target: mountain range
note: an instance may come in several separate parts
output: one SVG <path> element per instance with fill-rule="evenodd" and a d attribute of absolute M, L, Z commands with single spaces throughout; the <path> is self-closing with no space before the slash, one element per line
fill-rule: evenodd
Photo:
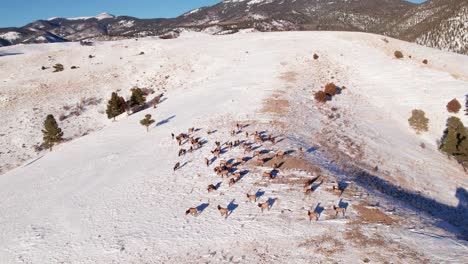
<path fill-rule="evenodd" d="M 421 4 L 415 4 L 400 0 L 226 0 L 215 5 L 196 9 L 175 18 L 165 19 L 143 19 L 127 16 L 116 16 L 105 13 L 92 17 L 62 18 L 52 18 L 45 20 L 39 20 L 18 28 L 0 28 L 0 46 L 19 44 L 91 40 L 108 40 L 149 36 L 175 37 L 181 31 L 203 31 L 213 34 L 233 34 L 245 29 L 261 31 L 305 31 L 310 30 L 333 31 L 356 31 L 380 34 L 432 47 L 468 55 L 468 0 L 430 0 Z"/>

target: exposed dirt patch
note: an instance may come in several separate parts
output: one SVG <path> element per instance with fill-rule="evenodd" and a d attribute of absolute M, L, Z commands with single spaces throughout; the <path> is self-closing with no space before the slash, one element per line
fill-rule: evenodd
<path fill-rule="evenodd" d="M 300 157 L 288 155 L 286 155 L 283 159 L 275 158 L 272 159 L 266 162 L 265 165 L 270 167 L 275 163 L 276 163 L 280 165 L 280 170 L 288 170 L 305 171 L 313 175 L 318 175 L 321 171 L 320 167 L 315 166 L 308 161 Z"/>
<path fill-rule="evenodd" d="M 284 115 L 288 109 L 289 105 L 289 101 L 288 101 L 284 99 L 268 98 L 270 99 L 265 100 L 261 112 L 267 113 L 271 113 L 280 115 Z"/>
<path fill-rule="evenodd" d="M 300 247 L 303 247 L 312 249 L 317 253 L 329 257 L 342 252 L 344 248 L 344 243 L 335 238 L 330 235 L 324 235 L 319 237 L 308 239 L 299 244 Z"/>
<path fill-rule="evenodd" d="M 396 220 L 389 216 L 384 213 L 377 208 L 368 208 L 361 204 L 354 204 L 353 207 L 359 215 L 358 220 L 361 223 L 378 223 L 387 225 L 391 225 L 397 222 L 396 221 Z"/>
<path fill-rule="evenodd" d="M 384 237 L 379 234 L 376 233 L 372 234 L 372 237 L 369 237 L 364 234 L 360 228 L 356 226 L 351 229 L 346 231 L 344 234 L 344 239 L 345 239 L 352 242 L 355 246 L 362 247 L 382 247 L 386 245 L 386 243 L 384 239 Z"/>
<path fill-rule="evenodd" d="M 287 71 L 289 72 L 285 72 L 281 73 L 280 77 L 278 77 L 282 80 L 289 82 L 296 82 L 297 80 L 297 76 L 298 74 L 296 72 L 292 71 Z"/>

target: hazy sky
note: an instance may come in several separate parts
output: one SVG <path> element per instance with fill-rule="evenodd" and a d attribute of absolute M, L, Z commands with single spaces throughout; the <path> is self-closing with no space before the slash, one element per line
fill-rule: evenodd
<path fill-rule="evenodd" d="M 134 0 L 130 1 L 122 0 L 0 0 L 0 27 L 21 26 L 39 19 L 46 19 L 52 17 L 68 17 L 93 16 L 105 12 L 116 15 L 125 15 L 134 16 L 140 18 L 160 18 L 174 17 L 197 7 L 212 5 L 222 0 Z M 412 2 L 422 2 L 426 0 L 408 0 Z"/>

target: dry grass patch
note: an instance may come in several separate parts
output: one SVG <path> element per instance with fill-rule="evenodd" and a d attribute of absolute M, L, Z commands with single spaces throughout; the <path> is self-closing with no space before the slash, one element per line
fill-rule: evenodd
<path fill-rule="evenodd" d="M 282 80 L 292 83 L 297 81 L 297 73 L 293 71 L 287 71 L 289 72 L 285 72 L 281 73 L 280 77 L 278 77 Z"/>
<path fill-rule="evenodd" d="M 315 166 L 308 161 L 302 158 L 294 156 L 287 155 L 282 159 L 278 159 L 274 158 L 265 163 L 265 167 L 266 166 L 270 167 L 275 163 L 281 164 L 280 170 L 288 170 L 305 171 L 311 174 L 319 174 L 321 171 L 319 167 Z"/>
<path fill-rule="evenodd" d="M 282 99 L 268 98 L 270 99 L 265 100 L 261 111 L 267 113 L 271 113 L 280 115 L 284 115 L 286 112 L 289 106 L 289 101 Z"/>
<path fill-rule="evenodd" d="M 353 209 L 358 213 L 359 217 L 359 222 L 364 223 L 378 223 L 387 225 L 391 225 L 395 223 L 397 221 L 396 220 L 387 215 L 377 208 L 368 208 L 361 204 L 355 204 L 354 206 L 353 204 Z"/>
<path fill-rule="evenodd" d="M 313 249 L 316 253 L 321 254 L 328 257 L 332 256 L 338 253 L 341 253 L 344 249 L 344 243 L 335 238 L 330 235 L 321 235 L 323 236 L 312 238 L 313 239 L 308 239 L 299 244 L 299 247 L 303 247 Z"/>
<path fill-rule="evenodd" d="M 383 237 L 379 234 L 372 234 L 372 238 L 365 235 L 359 227 L 353 227 L 352 229 L 348 230 L 344 233 L 344 239 L 350 241 L 354 244 L 359 247 L 382 247 L 386 246 L 386 243 Z"/>

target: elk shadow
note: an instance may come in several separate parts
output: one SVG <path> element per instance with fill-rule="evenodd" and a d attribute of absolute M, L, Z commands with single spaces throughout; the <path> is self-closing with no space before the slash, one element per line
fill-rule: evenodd
<path fill-rule="evenodd" d="M 222 183 L 222 182 L 223 181 L 219 182 L 215 185 L 214 184 L 215 190 L 218 190 L 220 187 Z"/>
<path fill-rule="evenodd" d="M 217 159 L 216 155 L 215 157 L 214 155 L 210 160 L 210 165 L 214 163 Z"/>
<path fill-rule="evenodd" d="M 349 185 L 348 183 L 344 181 L 340 181 L 338 184 L 338 188 L 340 189 L 344 192 Z"/>
<path fill-rule="evenodd" d="M 284 152 L 286 154 L 284 155 L 288 155 L 291 154 L 295 152 L 295 150 L 288 150 Z"/>
<path fill-rule="evenodd" d="M 344 203 L 342 198 L 340 198 L 340 200 L 338 204 L 338 207 L 346 208 L 344 209 L 347 210 L 349 203 L 345 202 Z"/>
<path fill-rule="evenodd" d="M 314 213 L 315 212 L 320 215 L 319 216 L 319 218 L 322 212 L 323 212 L 325 208 L 322 206 L 321 207 L 321 202 L 319 202 L 314 209 Z"/>
<path fill-rule="evenodd" d="M 319 149 L 315 147 L 311 147 L 306 150 L 307 153 L 311 153 L 316 151 Z"/>
<path fill-rule="evenodd" d="M 203 203 L 196 207 L 197 211 L 198 209 L 198 214 L 201 214 L 209 205 L 209 203 Z"/>
<path fill-rule="evenodd" d="M 14 52 L 1 52 L 0 54 L 0 58 L 1 57 L 7 56 L 20 55 L 24 53 Z"/>
<path fill-rule="evenodd" d="M 272 178 L 276 178 L 278 175 L 279 171 L 277 169 L 273 169 L 271 172 L 271 174 Z"/>
<path fill-rule="evenodd" d="M 323 180 L 317 184 L 312 186 L 311 189 L 313 191 L 317 190 L 323 183 Z"/>
<path fill-rule="evenodd" d="M 188 161 L 184 162 L 177 170 L 179 170 L 184 167 L 190 162 Z"/>
<path fill-rule="evenodd" d="M 265 191 L 262 191 L 260 188 L 255 194 L 255 195 L 257 199 L 257 200 L 265 194 Z"/>
<path fill-rule="evenodd" d="M 261 148 L 261 144 L 260 146 L 256 146 L 252 148 L 252 151 L 254 151 L 260 148 Z"/>
<path fill-rule="evenodd" d="M 238 204 L 235 203 L 235 199 L 234 199 L 228 204 L 227 209 L 229 211 L 228 216 L 230 216 L 234 210 L 238 207 Z"/>
<path fill-rule="evenodd" d="M 170 122 L 170 119 L 171 121 L 174 117 L 175 119 L 175 115 L 174 115 L 170 117 L 162 120 L 157 123 L 156 126 L 156 127 L 159 126 L 163 125 Z"/>
<path fill-rule="evenodd" d="M 268 203 L 270 208 L 273 206 L 278 198 L 268 198 L 267 203 Z"/>

